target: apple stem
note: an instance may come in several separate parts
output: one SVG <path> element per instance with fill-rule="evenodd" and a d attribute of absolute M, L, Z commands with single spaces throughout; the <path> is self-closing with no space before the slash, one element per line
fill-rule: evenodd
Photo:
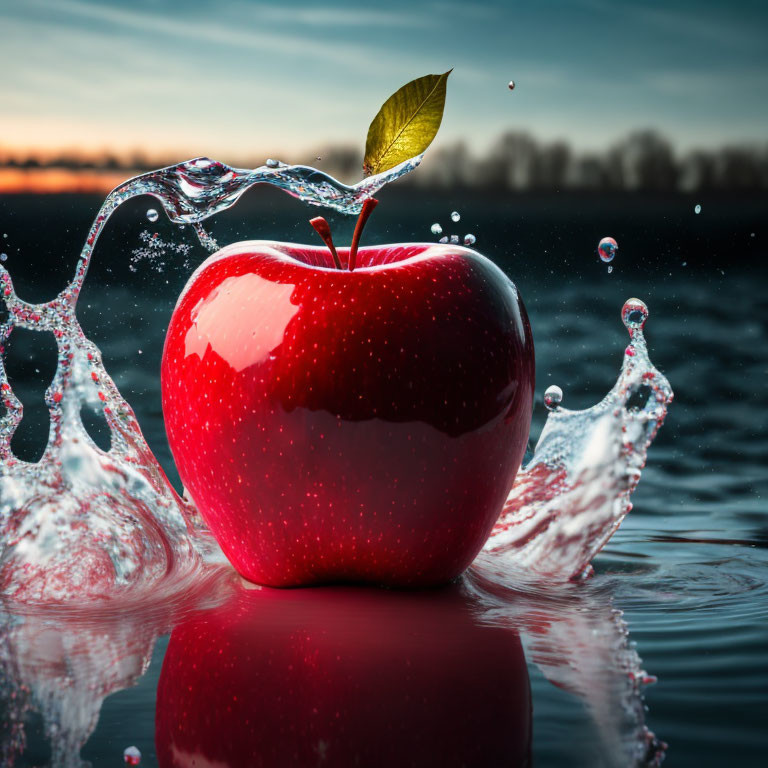
<path fill-rule="evenodd" d="M 363 203 L 361 211 L 356 224 L 349 253 L 348 268 L 350 272 L 354 271 L 356 264 L 356 259 L 359 243 L 363 229 L 369 217 L 373 210 L 378 204 L 378 200 L 371 198 L 366 198 Z"/>
<path fill-rule="evenodd" d="M 323 240 L 330 251 L 333 258 L 336 269 L 341 270 L 342 266 L 332 238 L 330 227 L 327 221 L 322 217 L 317 217 L 308 221 L 317 232 Z"/>

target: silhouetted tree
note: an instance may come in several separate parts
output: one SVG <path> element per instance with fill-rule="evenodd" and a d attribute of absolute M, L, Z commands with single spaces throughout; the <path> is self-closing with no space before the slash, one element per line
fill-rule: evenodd
<path fill-rule="evenodd" d="M 520 132 L 509 132 L 502 135 L 492 146 L 487 159 L 479 164 L 484 179 L 489 186 L 513 189 L 524 189 L 530 187 L 534 176 L 538 152 L 538 146 L 536 142 L 529 134 Z"/>
<path fill-rule="evenodd" d="M 353 183 L 363 177 L 362 165 L 363 157 L 361 151 L 353 147 L 338 145 L 333 145 L 320 150 L 307 157 L 302 161 L 306 164 L 317 167 L 347 183 Z"/>
<path fill-rule="evenodd" d="M 697 150 L 687 154 L 680 162 L 678 179 L 679 183 L 679 188 L 685 191 L 706 190 L 713 188 L 716 184 L 717 179 L 716 158 L 712 152 Z"/>
<path fill-rule="evenodd" d="M 427 153 L 418 172 L 410 176 L 410 181 L 421 187 L 430 187 L 446 189 L 455 189 L 478 185 L 479 175 L 475 160 L 471 156 L 466 144 L 462 141 L 440 148 L 435 151 Z"/>
<path fill-rule="evenodd" d="M 731 189 L 757 189 L 761 183 L 761 174 L 759 164 L 756 160 L 758 154 L 755 150 L 745 147 L 735 147 L 731 146 L 723 148 L 717 157 L 716 170 L 719 186 Z"/>
<path fill-rule="evenodd" d="M 645 130 L 632 134 L 613 149 L 609 156 L 618 167 L 613 170 L 620 170 L 620 186 L 627 189 L 652 190 L 672 189 L 676 187 L 678 172 L 671 144 L 653 130 Z"/>
<path fill-rule="evenodd" d="M 609 185 L 609 177 L 605 157 L 594 154 L 586 154 L 574 159 L 570 167 L 567 179 L 568 187 L 595 190 L 606 189 Z"/>
<path fill-rule="evenodd" d="M 560 189 L 566 185 L 572 160 L 570 147 L 564 142 L 560 141 L 539 148 L 535 161 L 531 182 L 532 187 L 547 189 Z"/>

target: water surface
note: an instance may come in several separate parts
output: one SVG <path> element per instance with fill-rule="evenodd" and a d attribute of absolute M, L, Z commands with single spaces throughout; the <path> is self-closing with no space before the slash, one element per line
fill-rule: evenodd
<path fill-rule="evenodd" d="M 528 308 L 537 351 L 537 397 L 532 434 L 537 435 L 546 416 L 542 396 L 549 383 L 562 386 L 566 408 L 588 407 L 614 383 L 627 338 L 617 313 L 628 295 L 644 299 L 652 311 L 646 335 L 653 360 L 673 384 L 677 397 L 650 454 L 630 515 L 595 563 L 596 575 L 587 583 L 533 605 L 514 593 L 490 594 L 476 579 L 466 585 L 462 598 L 473 605 L 473 633 L 489 621 L 522 639 L 531 687 L 533 765 L 630 765 L 639 719 L 668 747 L 665 765 L 761 765 L 768 745 L 764 723 L 768 714 L 768 576 L 766 499 L 768 327 L 764 201 L 704 200 L 698 217 L 688 198 L 603 200 L 586 197 L 483 200 L 388 189 L 366 231 L 367 242 L 434 239 L 429 225 L 441 221 L 444 234 L 476 234 L 476 246 L 514 277 Z M 144 214 L 152 204 L 148 199 L 128 203 L 115 215 L 91 269 L 78 309 L 83 328 L 102 350 L 106 367 L 136 412 L 148 442 L 172 480 L 176 480 L 161 422 L 158 369 L 165 325 L 189 272 L 172 253 L 164 265 L 141 261 L 131 270 L 131 251 L 142 246 L 141 232 L 148 229 L 169 242 L 188 242 L 193 266 L 206 256 L 190 231 L 161 220 L 150 225 Z M 124 748 L 134 743 L 143 753 L 142 765 L 155 766 L 155 696 L 171 623 L 187 621 L 194 604 L 157 616 L 132 614 L 92 632 L 74 631 L 68 652 L 83 663 L 63 670 L 51 666 L 54 633 L 15 634 L 10 655 L 15 677 L 45 683 L 49 705 L 85 708 L 103 694 L 105 703 L 88 716 L 99 719 L 81 754 L 96 766 L 119 765 Z M 64 286 L 100 199 L 88 197 L 0 197 L 0 235 L 17 291 L 27 300 L 45 301 Z M 26 408 L 13 448 L 27 459 L 40 457 L 48 431 L 43 394 L 55 367 L 55 348 L 20 331 L 13 337 L 7 363 L 12 381 Z M 307 220 L 317 212 L 267 190 L 255 190 L 211 227 L 218 240 L 265 238 L 314 242 Z M 50 757 L 49 741 L 39 716 L 29 712 L 25 718 L 27 747 L 16 765 L 39 765 Z M 626 681 L 634 662 L 622 636 L 626 629 L 645 670 L 659 680 L 644 690 L 646 713 Z M 603 236 L 614 236 L 620 245 L 609 275 L 595 248 Z M 351 234 L 352 222 L 330 218 L 339 243 Z M 13 686 L 6 686 L 5 713 L 14 711 Z M 13 720 L 4 715 L 4 739 L 14 736 Z M 56 618 L 61 643 L 68 622 Z M 453 209 L 462 212 L 458 225 L 449 220 Z"/>

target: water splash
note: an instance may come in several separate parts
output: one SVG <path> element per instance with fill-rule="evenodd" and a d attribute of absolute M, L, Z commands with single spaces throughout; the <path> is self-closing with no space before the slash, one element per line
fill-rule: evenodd
<path fill-rule="evenodd" d="M 358 212 L 366 198 L 420 164 L 420 156 L 350 187 L 313 168 L 276 163 L 252 170 L 235 169 L 212 160 L 199 158 L 136 177 L 118 186 L 107 197 L 91 227 L 70 284 L 51 302 L 30 305 L 16 295 L 9 272 L 0 264 L 0 288 L 8 316 L 0 315 L 0 534 L 0 589 L 6 598 L 20 602 L 87 601 L 123 595 L 137 587 L 188 578 L 201 565 L 199 552 L 214 549 L 197 526 L 193 508 L 174 491 L 145 441 L 131 406 L 123 399 L 103 365 L 98 348 L 86 338 L 76 318 L 76 305 L 97 240 L 113 212 L 125 201 L 145 193 L 158 199 L 172 222 L 194 225 L 203 246 L 215 251 L 217 243 L 203 230 L 201 221 L 232 206 L 252 185 L 269 183 L 310 204 L 324 206 L 349 214 Z M 22 405 L 11 388 L 4 363 L 4 350 L 14 327 L 53 333 L 58 349 L 58 366 L 45 398 L 50 418 L 49 438 L 43 455 L 39 462 L 22 462 L 12 452 L 11 441 L 23 415 Z M 108 451 L 98 448 L 85 429 L 80 413 L 82 407 L 93 407 L 102 412 L 112 440 Z"/>
<path fill-rule="evenodd" d="M 664 419 L 673 396 L 669 381 L 652 365 L 642 330 L 649 314 L 646 305 L 638 299 L 628 299 L 620 314 L 630 336 L 630 343 L 625 350 L 621 372 L 615 385 L 601 402 L 584 411 L 571 411 L 560 406 L 550 412 L 532 458 L 519 473 L 508 499 L 481 557 L 504 555 L 506 565 L 522 585 L 582 578 L 591 572 L 590 562 L 611 537 L 631 508 L 630 497 L 639 480 L 649 447 Z"/>
<path fill-rule="evenodd" d="M 646 727 L 644 689 L 656 680 L 643 669 L 642 661 L 629 637 L 629 630 L 621 611 L 614 607 L 611 591 L 606 585 L 580 584 L 541 585 L 533 589 L 520 590 L 516 571 L 510 570 L 504 556 L 490 556 L 477 561 L 466 574 L 463 586 L 477 601 L 487 621 L 514 625 L 519 628 L 529 664 L 535 664 L 550 683 L 580 699 L 587 708 L 596 727 L 600 745 L 599 754 L 592 763 L 612 768 L 655 768 L 661 764 L 667 746 Z"/>
<path fill-rule="evenodd" d="M 130 271 L 137 271 L 139 262 L 146 261 L 156 272 L 163 272 L 166 258 L 174 255 L 183 256 L 182 267 L 188 269 L 191 265 L 189 257 L 192 251 L 192 246 L 186 243 L 179 243 L 171 241 L 167 241 L 160 237 L 158 233 L 153 233 L 145 230 L 140 233 L 139 238 L 142 243 L 141 247 L 132 250 L 131 254 L 132 258 L 129 267 Z"/>
<path fill-rule="evenodd" d="M 51 765 L 61 768 L 88 768 L 91 764 L 82 760 L 80 752 L 96 727 L 104 699 L 112 693 L 135 685 L 148 669 L 156 637 L 171 630 L 173 625 L 191 611 L 219 604 L 232 589 L 231 572 L 221 568 L 212 568 L 184 591 L 162 597 L 140 605 L 115 607 L 110 602 L 83 610 L 67 606 L 26 607 L 21 613 L 9 614 L 0 609 L 0 699 L 4 726 L 0 731 L 0 765 L 10 768 L 24 752 L 27 740 L 25 730 L 32 713 L 40 713 L 42 730 L 51 752 Z"/>

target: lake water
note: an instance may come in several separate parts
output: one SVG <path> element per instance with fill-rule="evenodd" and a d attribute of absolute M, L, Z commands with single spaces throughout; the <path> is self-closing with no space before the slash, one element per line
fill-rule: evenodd
<path fill-rule="evenodd" d="M 35 766 L 52 759 L 59 765 L 79 765 L 77 738 L 85 741 L 81 757 L 96 766 L 120 766 L 125 747 L 139 747 L 143 766 L 156 766 L 178 721 L 200 715 L 199 742 L 185 752 L 176 737 L 178 765 L 264 765 L 327 764 L 343 759 L 317 735 L 307 701 L 316 702 L 320 718 L 342 713 L 349 728 L 332 733 L 365 764 L 446 765 L 465 749 L 471 765 L 523 764 L 529 743 L 533 766 L 634 765 L 655 752 L 645 726 L 667 745 L 665 766 L 763 765 L 768 748 L 768 471 L 768 298 L 765 200 L 559 196 L 480 199 L 473 195 L 386 190 L 366 230 L 366 243 L 434 239 L 429 225 L 440 221 L 444 234 L 475 234 L 477 247 L 513 276 L 527 305 L 537 349 L 537 395 L 532 436 L 536 437 L 546 416 L 542 393 L 551 383 L 562 387 L 566 408 L 583 408 L 599 400 L 614 383 L 627 339 L 618 311 L 630 295 L 646 300 L 651 313 L 646 332 L 652 359 L 668 378 L 677 396 L 653 447 L 629 516 L 596 561 L 593 579 L 535 599 L 489 586 L 477 573 L 458 588 L 409 600 L 404 595 L 347 590 L 247 591 L 215 578 L 181 606 L 149 606 L 96 619 L 40 614 L 21 623 L 7 620 L 0 651 L 4 765 Z M 159 361 L 167 320 L 191 268 L 170 251 L 164 264 L 130 263 L 145 230 L 168 242 L 189 243 L 192 266 L 206 256 L 189 229 L 145 219 L 151 201 L 141 198 L 118 210 L 96 254 L 78 309 L 85 331 L 103 350 L 105 366 L 137 414 L 148 442 L 173 482 L 178 482 L 165 439 L 159 397 Z M 76 196 L 0 196 L 0 246 L 21 298 L 47 300 L 65 285 L 100 199 Z M 40 456 L 48 430 L 43 394 L 56 365 L 53 340 L 19 330 L 12 338 L 7 367 L 26 412 L 13 446 L 24 459 Z M 307 220 L 318 211 L 259 188 L 211 225 L 218 242 L 257 238 L 315 242 Z M 308 656 L 294 642 L 311 631 L 326 637 L 312 672 L 293 669 Z M 597 243 L 607 235 L 620 243 L 611 274 L 597 256 Z M 229 648 L 241 671 L 218 671 L 210 648 Z M 329 216 L 338 243 L 349 239 L 353 223 Z M 642 668 L 659 680 L 643 689 L 632 677 Z M 156 712 L 158 682 L 173 625 L 173 635 Z M 244 628 L 233 617 L 245 610 L 260 618 Z M 197 675 L 193 661 L 199 653 L 211 673 Z M 231 704 L 245 690 L 252 699 L 245 709 Z M 241 726 L 246 714 L 264 726 L 249 731 Z M 258 745 L 258 758 L 244 756 L 248 740 Z M 419 723 L 417 740 L 406 722 Z M 27 747 L 19 742 L 23 722 Z"/>

